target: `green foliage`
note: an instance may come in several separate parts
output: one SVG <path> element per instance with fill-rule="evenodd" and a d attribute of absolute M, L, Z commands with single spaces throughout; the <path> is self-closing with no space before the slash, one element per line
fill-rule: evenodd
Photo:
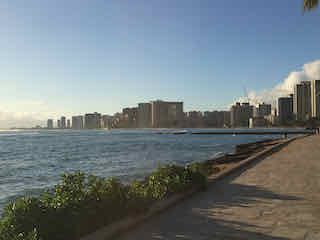
<path fill-rule="evenodd" d="M 211 169 L 204 167 L 206 170 L 203 169 L 201 170 L 202 167 L 199 169 L 191 165 L 188 168 L 187 166 L 188 173 L 188 177 L 189 181 L 193 183 L 193 185 L 199 186 L 201 190 L 205 190 L 207 186 L 207 176 L 211 174 L 208 173 L 211 173 Z M 209 162 L 207 162 L 203 164 L 207 164 Z"/>
<path fill-rule="evenodd" d="M 309 11 L 316 8 L 317 6 L 318 8 L 319 1 L 317 0 L 303 0 L 303 11 L 307 11 L 305 10 Z"/>
<path fill-rule="evenodd" d="M 128 212 L 130 212 L 134 214 L 141 213 L 147 210 L 151 205 L 154 201 L 150 193 L 150 190 L 148 186 L 148 183 L 144 183 L 139 181 L 133 181 L 128 187 L 127 197 L 128 201 L 127 202 L 127 206 Z"/>
<path fill-rule="evenodd" d="M 172 193 L 176 192 L 180 192 L 184 190 L 185 186 L 187 183 L 185 178 L 184 177 L 184 167 L 177 166 L 173 165 L 167 165 L 169 166 L 161 167 L 149 177 L 148 182 L 148 186 L 150 190 L 153 199 L 157 200 L 161 200 L 167 197 Z"/>
<path fill-rule="evenodd" d="M 0 228 L 0 240 L 75 240 L 83 236 L 117 220 L 128 215 L 132 215 L 144 212 L 156 201 L 166 199 L 172 194 L 185 191 L 191 189 L 196 186 L 205 188 L 206 184 L 206 177 L 210 172 L 210 164 L 206 163 L 194 164 L 185 167 L 172 165 L 161 167 L 150 176 L 143 181 L 134 181 L 127 185 L 122 184 L 119 180 L 112 178 L 106 180 L 103 178 L 91 175 L 86 178 L 84 174 L 80 172 L 62 175 L 62 181 L 54 187 L 51 192 L 45 192 L 39 198 L 31 197 L 23 197 L 5 207 Z"/>
<path fill-rule="evenodd" d="M 211 174 L 213 172 L 212 163 L 209 162 L 211 161 L 207 161 L 202 163 L 197 162 L 190 165 L 189 164 L 190 169 L 194 172 L 198 172 L 205 176 L 207 176 Z"/>
<path fill-rule="evenodd" d="M 12 203 L 5 207 L 4 212 L 4 219 L 1 223 L 0 228 L 0 240 L 14 239 L 12 240 L 38 239 L 38 234 L 36 229 L 40 223 L 42 214 L 41 205 L 40 200 L 35 198 L 29 197 L 24 197 L 19 199 L 14 203 Z"/>

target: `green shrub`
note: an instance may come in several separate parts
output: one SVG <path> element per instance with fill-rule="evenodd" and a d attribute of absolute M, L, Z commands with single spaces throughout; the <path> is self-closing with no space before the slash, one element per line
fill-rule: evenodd
<path fill-rule="evenodd" d="M 134 214 L 140 213 L 146 211 L 151 205 L 154 201 L 150 192 L 150 190 L 148 187 L 148 183 L 144 183 L 140 181 L 134 181 L 128 185 L 127 200 L 127 208 L 128 212 L 130 212 Z"/>
<path fill-rule="evenodd" d="M 152 198 L 156 200 L 161 200 L 169 196 L 171 193 L 178 192 L 182 191 L 185 187 L 187 183 L 185 181 L 184 174 L 185 170 L 184 167 L 172 165 L 168 165 L 168 166 L 161 167 L 156 171 L 152 173 L 148 180 L 148 187 L 150 191 Z"/>
<path fill-rule="evenodd" d="M 161 167 L 150 176 L 143 181 L 134 181 L 127 185 L 122 184 L 119 180 L 112 178 L 106 180 L 103 178 L 91 175 L 86 178 L 84 174 L 80 172 L 66 175 L 62 175 L 62 181 L 53 188 L 52 191 L 43 193 L 40 197 L 24 197 L 19 199 L 5 207 L 0 228 L 0 240 L 77 240 L 81 237 L 102 227 L 130 214 L 132 215 L 144 212 L 156 201 L 166 199 L 172 194 L 185 191 L 191 189 L 195 186 L 205 188 L 206 184 L 206 177 L 209 172 L 209 165 L 201 164 L 194 164 L 185 167 L 173 165 Z"/>
<path fill-rule="evenodd" d="M 194 172 L 198 172 L 205 176 L 209 176 L 213 171 L 212 163 L 209 162 L 211 161 L 206 161 L 199 163 L 200 162 L 193 163 L 189 165 L 190 169 Z"/>
<path fill-rule="evenodd" d="M 187 168 L 187 173 L 189 181 L 194 185 L 198 187 L 200 187 L 201 190 L 205 190 L 207 186 L 207 176 L 209 175 L 204 175 L 200 170 L 192 168 L 193 167 L 189 166 Z"/>
<path fill-rule="evenodd" d="M 21 239 L 32 239 L 36 237 L 35 233 L 34 233 L 41 222 L 42 216 L 41 204 L 39 200 L 35 198 L 31 197 L 24 197 L 19 199 L 5 207 L 3 215 L 4 219 L 0 226 L 0 239 L 3 240 L 12 239 L 16 240 Z"/>

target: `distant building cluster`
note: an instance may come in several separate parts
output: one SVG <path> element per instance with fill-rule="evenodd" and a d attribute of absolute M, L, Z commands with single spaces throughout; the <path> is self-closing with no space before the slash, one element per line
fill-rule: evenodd
<path fill-rule="evenodd" d="M 284 125 L 291 121 L 306 121 L 312 118 L 320 118 L 320 80 L 315 80 L 311 81 L 303 81 L 295 86 L 294 93 L 286 97 L 279 98 L 277 108 L 272 109 L 271 104 L 261 103 L 255 106 L 249 104 L 249 102 L 242 103 L 238 102 L 231 106 L 230 111 L 204 111 L 206 112 L 194 111 L 184 112 L 184 102 L 171 102 L 159 100 L 143 103 L 139 103 L 137 107 L 131 107 L 123 108 L 121 113 L 116 113 L 112 116 L 95 112 L 77 116 L 72 116 L 71 120 L 63 116 L 57 120 L 55 125 L 53 119 L 48 119 L 47 124 L 48 129 L 58 128 L 59 129 L 98 129 L 105 128 L 109 129 L 118 128 L 202 128 L 209 127 L 214 128 L 233 127 L 247 127 L 254 128 L 277 124 Z"/>
<path fill-rule="evenodd" d="M 278 108 L 272 109 L 270 104 L 261 103 L 256 106 L 252 106 L 248 103 L 237 103 L 230 108 L 231 120 L 231 127 L 264 127 L 270 124 L 285 125 L 290 122 L 294 121 L 303 123 L 313 118 L 320 119 L 320 80 L 314 80 L 310 81 L 303 81 L 300 83 L 295 85 L 293 94 L 286 97 L 282 97 L 278 98 Z"/>
<path fill-rule="evenodd" d="M 50 129 L 56 128 L 57 129 L 97 129 L 102 127 L 103 125 L 101 114 L 96 112 L 94 113 L 88 113 L 83 116 L 82 115 L 76 116 L 72 116 L 72 124 L 70 119 L 66 119 L 66 117 L 62 116 L 61 118 L 57 120 L 57 122 L 56 126 L 54 126 L 53 119 L 48 119 L 47 124 L 47 128 Z"/>
<path fill-rule="evenodd" d="M 285 123 L 285 122 L 294 120 L 295 121 L 305 122 L 313 118 L 320 118 L 320 80 L 314 80 L 310 81 L 303 81 L 300 83 L 295 85 L 294 89 L 294 93 L 287 97 L 278 99 L 278 103 L 279 115 L 278 119 L 280 123 Z"/>
<path fill-rule="evenodd" d="M 123 108 L 121 113 L 116 113 L 112 116 L 108 115 L 103 115 L 97 112 L 91 113 L 87 113 L 84 115 L 72 116 L 71 120 L 63 116 L 59 119 L 57 119 L 55 125 L 53 119 L 48 119 L 47 126 L 48 129 L 98 129 L 105 128 L 109 129 L 118 128 L 169 128 L 204 127 L 224 127 L 230 125 L 230 111 L 214 111 L 198 112 L 196 111 L 184 112 L 184 102 L 171 102 L 159 100 L 144 103 L 139 103 L 137 107 L 133 107 Z"/>
<path fill-rule="evenodd" d="M 237 102 L 235 105 L 231 106 L 230 111 L 231 121 L 230 123 L 232 128 L 237 127 L 248 127 L 252 128 L 257 127 L 263 127 L 267 126 L 267 123 L 271 121 L 272 117 L 271 118 L 272 114 L 271 104 L 262 103 L 257 105 L 258 106 L 253 106 L 248 103 L 241 103 Z"/>
<path fill-rule="evenodd" d="M 148 103 L 139 103 L 138 107 L 128 108 L 124 108 L 121 114 L 117 114 L 115 119 L 111 119 L 111 128 L 162 128 L 179 127 L 183 125 L 184 117 L 183 106 L 183 102 L 170 102 L 158 100 L 156 101 L 152 101 Z"/>

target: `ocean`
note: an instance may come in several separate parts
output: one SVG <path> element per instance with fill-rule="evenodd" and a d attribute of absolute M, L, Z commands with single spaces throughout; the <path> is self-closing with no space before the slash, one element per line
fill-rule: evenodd
<path fill-rule="evenodd" d="M 236 145 L 265 139 L 283 137 L 278 135 L 196 135 L 186 134 L 182 135 L 164 134 L 156 134 L 161 131 L 176 131 L 174 130 L 48 130 L 19 130 L 17 131 L 0 131 L 0 213 L 6 203 L 24 195 L 36 195 L 47 189 L 51 188 L 60 181 L 61 174 L 74 172 L 78 170 L 107 178 L 116 177 L 125 183 L 134 179 L 141 179 L 148 175 L 159 166 L 171 164 L 185 165 L 197 161 L 207 160 L 216 156 L 215 154 L 232 152 Z"/>

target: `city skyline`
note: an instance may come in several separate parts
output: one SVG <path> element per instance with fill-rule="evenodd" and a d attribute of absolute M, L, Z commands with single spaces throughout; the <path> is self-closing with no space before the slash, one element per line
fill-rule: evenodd
<path fill-rule="evenodd" d="M 180 113 L 184 115 L 183 117 L 175 115 L 174 119 L 191 118 L 188 120 L 192 120 L 196 116 L 203 118 L 212 119 L 209 121 L 220 121 L 218 116 L 211 115 L 216 112 L 222 114 L 225 112 L 231 113 L 231 123 L 224 126 L 247 126 L 245 122 L 249 123 L 249 118 L 252 118 L 251 127 L 257 124 L 264 127 L 268 121 L 274 123 L 275 120 L 280 123 L 284 123 L 288 120 L 292 119 L 290 113 L 298 121 L 305 121 L 311 119 L 312 117 L 319 118 L 319 93 L 320 79 L 315 79 L 308 81 L 301 81 L 307 78 L 300 78 L 296 83 L 291 86 L 292 90 L 287 92 L 287 95 L 283 94 L 275 100 L 274 104 L 255 99 L 259 102 L 252 101 L 249 94 L 245 97 L 239 99 L 226 110 L 212 109 L 208 109 L 204 111 L 199 111 L 199 109 L 195 109 L 183 111 L 184 102 L 176 102 L 159 100 L 151 100 L 146 103 L 139 103 L 134 108 L 133 106 L 122 108 L 122 112 L 118 111 L 112 114 L 107 114 L 95 112 L 76 116 L 62 116 L 57 120 L 56 124 L 53 123 L 55 119 L 47 119 L 46 127 L 44 121 L 40 124 L 31 127 L 40 127 L 68 129 L 73 128 L 74 119 L 77 123 L 76 129 L 80 129 L 84 128 L 88 129 L 103 128 L 101 124 L 108 122 L 112 118 L 120 116 L 126 118 L 130 122 L 136 120 L 135 125 L 127 125 L 128 128 L 148 128 L 161 127 L 154 122 L 154 118 L 157 114 L 160 119 L 163 114 L 170 118 L 170 112 L 166 113 L 159 109 L 159 113 L 154 115 L 155 104 L 165 104 L 166 111 L 170 111 L 170 104 L 174 104 L 174 110 L 179 109 Z M 99 114 L 99 119 L 90 127 L 86 126 L 84 118 L 88 115 L 91 116 Z M 30 128 L 25 126 L 14 126 L 11 128 Z M 290 103 L 285 102 L 291 98 L 292 103 L 290 108 Z M 140 127 L 142 115 L 145 119 Z M 233 115 L 233 113 L 239 114 L 239 119 Z M 303 85 L 308 87 L 298 91 L 296 89 L 302 89 Z M 242 107 L 244 107 L 246 114 L 242 113 Z M 230 120 L 223 119 L 224 124 Z M 240 112 L 236 113 L 241 105 Z M 277 112 L 280 114 L 277 120 Z M 79 124 L 79 117 L 82 119 Z M 149 110 L 146 105 L 150 105 Z M 264 120 L 260 121 L 261 116 Z M 281 111 L 284 115 L 281 117 Z M 179 127 L 188 127 L 182 125 Z M 136 121 L 137 117 L 140 121 Z M 259 122 L 255 123 L 256 119 Z M 288 106 L 282 104 L 289 104 Z M 247 109 L 249 106 L 251 109 Z M 72 126 L 71 124 L 72 117 Z"/>
<path fill-rule="evenodd" d="M 291 121 L 296 121 L 296 125 L 320 118 L 320 79 L 316 79 L 309 81 L 298 81 L 293 87 L 294 91 L 287 96 L 278 98 L 274 107 L 269 103 L 261 102 L 255 105 L 251 103 L 249 96 L 242 102 L 237 102 L 231 106 L 229 111 L 205 111 L 203 112 L 195 110 L 191 111 L 184 111 L 184 102 L 178 102 L 155 100 L 143 103 L 139 103 L 134 107 L 129 107 L 123 108 L 121 113 L 117 112 L 112 115 L 108 115 L 95 112 L 93 113 L 87 113 L 83 116 L 72 116 L 72 126 L 69 118 L 66 125 L 66 117 L 64 116 L 57 120 L 56 128 L 65 129 L 98 129 L 103 128 L 107 129 L 118 128 L 195 128 L 204 127 L 202 128 L 212 127 L 218 128 L 241 127 L 247 127 L 252 128 L 295 124 Z M 47 126 L 48 130 L 54 128 L 53 119 L 47 119 Z M 35 128 L 41 128 L 40 124 Z"/>
<path fill-rule="evenodd" d="M 196 3 L 189 1 L 180 2 L 164 1 L 157 3 L 142 0 L 138 4 L 131 1 L 108 1 L 108 3 L 90 3 L 83 1 L 35 1 L 22 3 L 13 0 L 1 2 L 2 9 L 0 17 L 3 36 L 0 40 L 0 49 L 3 55 L 1 76 L 0 128 L 44 125 L 47 119 L 56 119 L 63 115 L 69 118 L 74 115 L 95 111 L 110 114 L 120 111 L 122 108 L 153 99 L 184 101 L 186 111 L 227 110 L 231 104 L 245 96 L 243 88 L 247 89 L 250 98 L 262 102 L 280 94 L 285 95 L 294 81 L 320 79 L 320 61 L 316 51 L 320 38 L 319 32 L 315 30 L 314 25 L 319 16 L 319 12 L 312 12 L 306 15 L 301 15 L 301 2 L 284 1 L 254 2 L 248 0 L 239 2 L 221 2 L 203 1 Z"/>

